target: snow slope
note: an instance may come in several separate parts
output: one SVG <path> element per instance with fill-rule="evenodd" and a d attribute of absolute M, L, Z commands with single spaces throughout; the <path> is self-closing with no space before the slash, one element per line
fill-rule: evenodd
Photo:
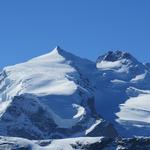
<path fill-rule="evenodd" d="M 124 120 L 129 120 L 137 122 L 145 123 L 149 124 L 150 122 L 150 107 L 149 109 L 150 103 L 150 94 L 142 94 L 137 97 L 134 97 L 127 100 L 124 104 L 120 105 L 121 109 L 121 110 L 118 114 L 117 112 L 118 117 L 119 117 Z M 129 114 L 131 115 L 128 115 Z"/>

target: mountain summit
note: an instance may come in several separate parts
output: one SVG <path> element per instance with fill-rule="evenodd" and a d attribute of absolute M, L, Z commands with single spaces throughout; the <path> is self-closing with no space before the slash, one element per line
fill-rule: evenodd
<path fill-rule="evenodd" d="M 133 61 L 138 61 L 129 53 L 125 52 L 117 50 L 118 51 L 109 51 L 104 55 L 100 56 L 97 60 L 98 61 L 108 61 L 112 62 L 124 59 L 132 60 Z"/>

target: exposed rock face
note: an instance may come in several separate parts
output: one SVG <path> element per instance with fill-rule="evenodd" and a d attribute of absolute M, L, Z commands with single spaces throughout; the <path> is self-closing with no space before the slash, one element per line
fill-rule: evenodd
<path fill-rule="evenodd" d="M 93 115 L 93 116 L 89 114 L 85 114 L 84 119 L 83 119 L 71 127 L 66 128 L 60 127 L 56 124 L 51 112 L 50 113 L 49 108 L 41 104 L 39 98 L 33 95 L 29 95 L 25 94 L 25 95 L 16 96 L 8 107 L 2 116 L 0 122 L 0 135 L 11 136 L 20 137 L 37 140 L 40 139 L 48 139 L 63 138 L 75 136 L 104 136 L 113 137 L 117 136 L 117 133 L 113 126 L 108 123 L 102 119 L 100 119 L 98 115 L 94 114 Z M 89 127 L 90 128 L 91 127 L 91 128 L 88 133 L 87 131 Z M 98 123 L 95 123 L 96 119 Z M 93 125 L 93 129 L 90 125 Z M 110 131 L 112 132 L 107 132 Z"/>
<path fill-rule="evenodd" d="M 110 51 L 106 53 L 106 54 L 99 57 L 98 56 L 97 62 L 104 61 L 109 61 L 114 62 L 119 60 L 126 59 L 131 60 L 131 59 L 137 62 L 137 60 L 130 54 L 126 52 L 123 52 L 118 50 L 116 51 Z"/>

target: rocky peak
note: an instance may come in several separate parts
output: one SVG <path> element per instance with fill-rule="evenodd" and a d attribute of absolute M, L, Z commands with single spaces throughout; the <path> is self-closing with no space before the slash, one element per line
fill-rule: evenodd
<path fill-rule="evenodd" d="M 105 54 L 101 56 L 98 57 L 97 62 L 105 61 L 114 62 L 116 61 L 125 59 L 133 61 L 137 61 L 130 53 L 121 51 L 119 50 L 115 51 L 109 51 Z"/>

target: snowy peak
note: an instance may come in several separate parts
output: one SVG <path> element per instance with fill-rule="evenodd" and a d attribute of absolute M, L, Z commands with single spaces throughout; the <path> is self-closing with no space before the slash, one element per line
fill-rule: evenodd
<path fill-rule="evenodd" d="M 53 63 L 65 63 L 71 65 L 72 67 L 79 66 L 81 68 L 88 67 L 86 66 L 91 66 L 93 68 L 95 65 L 95 63 L 87 59 L 81 58 L 80 57 L 73 54 L 63 49 L 58 46 L 56 46 L 53 50 L 48 53 L 38 57 L 36 57 L 28 61 L 27 63 L 30 63 L 32 65 L 33 63 L 36 64 L 40 65 L 42 63 L 43 65 L 43 63 L 48 65 L 50 62 L 50 64 Z"/>
<path fill-rule="evenodd" d="M 42 61 L 47 62 L 52 62 L 63 61 L 67 59 L 69 54 L 69 53 L 65 51 L 58 46 L 55 47 L 55 48 L 48 53 L 34 58 L 28 61 L 29 62 L 35 62 L 33 63 L 38 62 L 44 62 Z"/>
<path fill-rule="evenodd" d="M 97 62 L 106 61 L 113 62 L 118 61 L 124 59 L 130 60 L 133 61 L 138 61 L 129 53 L 125 52 L 117 50 L 118 51 L 109 51 L 105 54 L 99 57 L 98 56 Z"/>
<path fill-rule="evenodd" d="M 116 71 L 114 72 L 122 73 L 136 74 L 134 73 L 139 74 L 143 72 L 144 72 L 145 68 L 145 66 L 141 63 L 136 60 L 136 58 L 135 58 L 129 53 L 121 51 L 110 51 L 105 54 L 99 57 L 98 58 L 96 62 L 96 65 L 98 69 L 107 70 Z"/>
<path fill-rule="evenodd" d="M 64 51 L 59 47 L 61 46 L 56 46 L 53 51 L 55 51 L 59 52 Z"/>
<path fill-rule="evenodd" d="M 66 52 L 67 54 L 67 52 L 58 46 L 57 46 L 49 53 L 51 54 L 64 55 Z"/>

